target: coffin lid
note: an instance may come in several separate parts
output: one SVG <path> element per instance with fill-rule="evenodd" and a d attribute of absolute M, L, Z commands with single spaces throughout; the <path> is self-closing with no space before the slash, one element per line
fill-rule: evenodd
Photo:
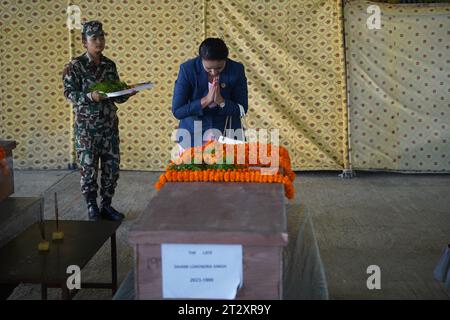
<path fill-rule="evenodd" d="M 129 240 L 133 244 L 189 243 L 194 244 L 236 244 L 260 246 L 283 246 L 287 244 L 287 233 L 285 203 L 283 184 L 274 183 L 237 183 L 191 182 L 189 183 L 167 183 L 150 202 L 140 217 L 131 228 L 129 234 Z"/>

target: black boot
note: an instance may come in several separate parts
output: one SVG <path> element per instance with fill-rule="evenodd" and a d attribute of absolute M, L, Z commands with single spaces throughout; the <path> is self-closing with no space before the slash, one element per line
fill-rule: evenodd
<path fill-rule="evenodd" d="M 123 220 L 125 216 L 121 213 L 114 209 L 111 205 L 112 198 L 104 197 L 102 200 L 100 214 L 103 219 L 115 221 L 119 221 Z"/>
<path fill-rule="evenodd" d="M 97 199 L 97 193 L 95 192 L 91 192 L 87 194 L 86 195 L 86 199 L 88 210 L 88 216 L 90 220 L 94 220 L 95 221 L 99 220 L 100 216 L 100 211 L 98 207 L 96 197 Z"/>

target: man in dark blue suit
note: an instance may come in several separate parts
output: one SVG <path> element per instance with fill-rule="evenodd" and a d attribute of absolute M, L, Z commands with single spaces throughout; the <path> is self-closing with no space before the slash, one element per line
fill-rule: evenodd
<path fill-rule="evenodd" d="M 201 145 L 205 142 L 218 137 L 224 130 L 227 117 L 229 122 L 226 129 L 241 129 L 240 115 L 248 111 L 248 94 L 247 81 L 243 65 L 228 58 L 228 49 L 223 40 L 216 38 L 206 38 L 199 47 L 199 56 L 182 64 L 175 85 L 172 106 L 172 111 L 175 117 L 180 120 L 179 127 L 177 131 L 177 141 L 183 149 Z"/>

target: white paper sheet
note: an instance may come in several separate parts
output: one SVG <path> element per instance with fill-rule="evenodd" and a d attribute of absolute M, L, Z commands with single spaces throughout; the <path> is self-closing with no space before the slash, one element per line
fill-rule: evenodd
<path fill-rule="evenodd" d="M 243 282 L 243 252 L 242 245 L 187 244 L 161 244 L 163 298 L 200 299 L 234 299 Z"/>
<path fill-rule="evenodd" d="M 149 83 L 142 83 L 134 85 L 129 89 L 127 89 L 115 92 L 105 94 L 109 98 L 113 97 L 117 97 L 133 93 L 134 92 L 140 91 L 148 89 L 153 88 L 153 84 L 148 82 Z"/>

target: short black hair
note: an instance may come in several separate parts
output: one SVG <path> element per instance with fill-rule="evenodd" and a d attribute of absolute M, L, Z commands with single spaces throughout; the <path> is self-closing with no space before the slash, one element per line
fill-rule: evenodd
<path fill-rule="evenodd" d="M 201 44 L 199 48 L 199 55 L 202 59 L 207 60 L 223 60 L 227 59 L 229 52 L 227 47 L 225 43 L 222 39 L 216 38 L 206 38 Z"/>

